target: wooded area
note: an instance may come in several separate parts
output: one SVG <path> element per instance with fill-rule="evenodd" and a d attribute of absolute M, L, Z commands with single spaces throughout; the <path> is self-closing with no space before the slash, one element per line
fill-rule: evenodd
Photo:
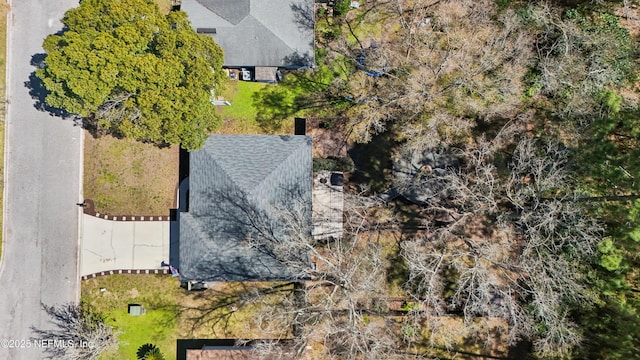
<path fill-rule="evenodd" d="M 351 139 L 370 148 L 390 146 L 388 157 L 375 159 L 389 176 L 383 181 L 403 198 L 385 204 L 366 181 L 352 187 L 348 199 L 345 238 L 325 244 L 305 244 L 318 262 L 306 286 L 278 287 L 278 301 L 264 300 L 275 293 L 261 290 L 255 296 L 274 306 L 260 312 L 259 325 L 274 324 L 275 337 L 294 337 L 301 346 L 322 342 L 324 356 L 345 359 L 379 359 L 437 357 L 452 351 L 467 356 L 528 356 L 546 358 L 628 358 L 640 352 L 638 249 L 640 239 L 639 158 L 640 111 L 637 84 L 639 10 L 636 1 L 575 1 L 557 2 L 517 1 L 367 0 L 360 8 L 338 13 L 320 7 L 316 19 L 318 66 L 312 73 L 291 75 L 284 82 L 255 96 L 263 127 L 274 128 L 293 113 L 347 119 Z M 364 170 L 357 160 L 355 175 Z M 286 98 L 284 106 L 273 101 Z"/>

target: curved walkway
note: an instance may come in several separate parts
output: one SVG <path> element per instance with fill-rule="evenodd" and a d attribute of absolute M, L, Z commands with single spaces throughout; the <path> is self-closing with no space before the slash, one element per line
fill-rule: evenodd
<path fill-rule="evenodd" d="M 124 221 L 104 219 L 105 215 L 98 217 L 85 213 L 81 219 L 81 258 L 80 275 L 85 279 L 94 274 L 100 274 L 123 269 L 132 270 L 145 270 L 162 269 L 161 262 L 169 262 L 170 235 L 171 222 L 167 220 L 140 220 L 130 220 L 134 217 L 117 217 L 128 219 Z M 156 219 L 160 217 L 152 217 Z"/>

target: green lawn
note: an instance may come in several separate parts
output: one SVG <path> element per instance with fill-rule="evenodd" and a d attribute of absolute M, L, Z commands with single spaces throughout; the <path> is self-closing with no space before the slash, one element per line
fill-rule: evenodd
<path fill-rule="evenodd" d="M 220 133 L 236 134 L 262 133 L 263 131 L 256 121 L 258 111 L 253 102 L 253 95 L 268 85 L 263 83 L 240 81 L 229 81 L 221 94 L 226 100 L 231 102 L 231 106 L 219 106 L 217 109 L 224 119 L 223 125 L 219 130 Z"/>
<path fill-rule="evenodd" d="M 107 323 L 120 332 L 119 338 L 119 345 L 116 352 L 103 354 L 100 359 L 135 359 L 137 348 L 146 343 L 152 343 L 158 346 L 167 359 L 175 359 L 176 341 L 178 337 L 177 314 L 179 299 L 183 293 L 176 278 L 164 275 L 113 275 L 87 280 L 82 283 L 82 300 L 88 303 L 98 311 L 106 315 Z M 146 310 L 146 314 L 139 316 L 132 316 L 128 314 L 128 304 L 142 304 Z M 101 293 L 100 289 L 105 287 L 106 291 Z"/>
<path fill-rule="evenodd" d="M 102 354 L 100 360 L 135 359 L 137 349 L 148 342 L 158 346 L 167 360 L 175 359 L 177 339 L 210 338 L 267 338 L 253 323 L 258 304 L 244 306 L 231 313 L 229 307 L 223 306 L 214 311 L 207 311 L 237 294 L 244 293 L 252 288 L 262 288 L 278 284 L 258 283 L 219 283 L 216 288 L 197 292 L 188 292 L 180 287 L 177 279 L 167 275 L 110 275 L 83 281 L 81 285 L 81 299 L 106 318 L 107 324 L 120 332 L 117 349 L 112 352 Z M 141 304 L 146 310 L 146 314 L 139 316 L 128 315 L 128 304 Z M 272 296 L 273 301 L 281 301 L 277 296 Z M 216 321 L 224 318 L 227 321 Z"/>

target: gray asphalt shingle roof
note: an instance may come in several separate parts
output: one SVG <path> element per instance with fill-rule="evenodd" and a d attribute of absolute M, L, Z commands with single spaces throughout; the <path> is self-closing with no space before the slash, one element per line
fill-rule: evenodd
<path fill-rule="evenodd" d="M 232 67 L 248 67 L 252 66 L 295 67 L 311 66 L 315 64 L 314 51 L 314 21 L 313 0 L 183 0 L 181 10 L 187 12 L 193 28 L 216 28 L 215 34 L 209 34 L 224 50 L 224 65 Z"/>
<path fill-rule="evenodd" d="M 248 238 L 257 238 L 256 228 L 267 229 L 277 238 L 286 237 L 288 233 L 276 216 L 295 207 L 302 207 L 299 218 L 300 223 L 311 226 L 311 200 L 312 174 L 311 138 L 304 136 L 246 135 L 211 135 L 202 149 L 192 152 L 190 156 L 189 195 L 189 211 L 181 213 L 179 223 L 180 230 L 179 261 L 180 273 L 183 280 L 224 281 L 262 280 L 291 280 L 297 275 L 278 258 L 249 242 Z"/>

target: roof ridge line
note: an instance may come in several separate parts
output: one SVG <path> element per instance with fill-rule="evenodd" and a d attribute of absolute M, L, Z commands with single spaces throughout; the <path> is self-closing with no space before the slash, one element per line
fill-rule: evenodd
<path fill-rule="evenodd" d="M 298 154 L 298 150 L 303 147 L 306 146 L 304 142 L 300 142 L 298 146 L 293 149 L 289 153 L 285 159 L 277 166 L 266 176 L 252 189 L 251 193 L 253 196 L 255 190 L 261 188 L 266 181 L 271 179 L 274 173 L 279 173 L 277 170 L 284 166 L 287 162 L 291 161 L 292 158 Z M 299 135 L 286 135 L 289 136 L 301 136 Z M 309 136 L 303 135 L 307 138 Z"/>
<path fill-rule="evenodd" d="M 271 34 L 276 38 L 290 50 L 294 51 L 298 50 L 291 47 L 290 44 L 277 34 L 271 30 L 271 28 L 257 18 L 250 12 L 241 22 L 244 22 L 247 18 L 251 18 L 252 19 L 262 27 L 270 34 Z"/>

